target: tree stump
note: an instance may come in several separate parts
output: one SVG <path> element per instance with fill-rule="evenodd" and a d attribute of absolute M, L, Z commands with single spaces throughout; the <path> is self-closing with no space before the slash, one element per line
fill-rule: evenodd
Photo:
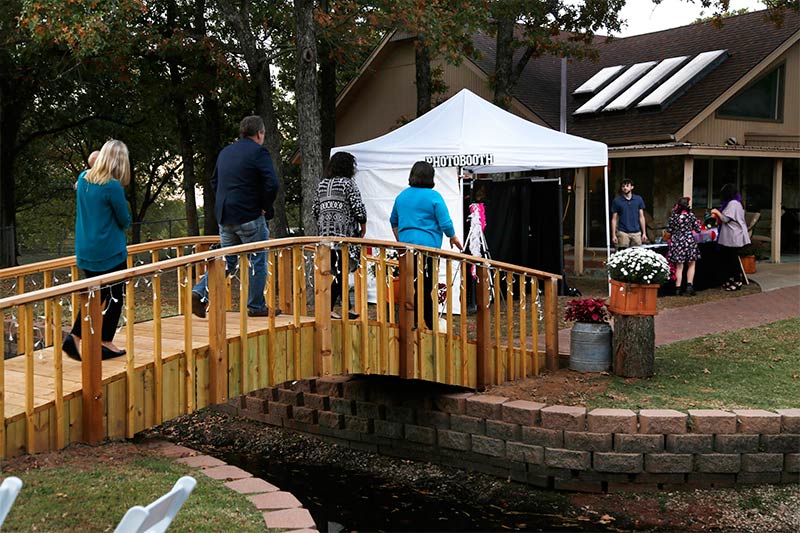
<path fill-rule="evenodd" d="M 616 315 L 614 319 L 613 348 L 613 374 L 625 377 L 651 377 L 654 373 L 654 361 L 655 339 L 654 316 L 628 315 Z"/>

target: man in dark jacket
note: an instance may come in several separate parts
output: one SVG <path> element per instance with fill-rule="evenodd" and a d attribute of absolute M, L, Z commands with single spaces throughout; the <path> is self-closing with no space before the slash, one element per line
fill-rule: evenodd
<path fill-rule="evenodd" d="M 265 134 L 265 126 L 261 116 L 248 116 L 241 121 L 238 141 L 224 148 L 219 154 L 211 181 L 216 196 L 215 214 L 219 224 L 220 242 L 222 247 L 267 240 L 269 233 L 266 221 L 274 216 L 273 204 L 278 191 L 278 184 L 269 152 L 263 145 Z M 267 271 L 266 252 L 250 253 L 249 272 L 248 315 L 259 317 L 269 315 L 264 296 Z M 196 316 L 205 317 L 208 298 L 207 275 L 193 288 L 192 311 Z M 238 267 L 237 255 L 226 256 L 227 271 L 232 272 Z M 275 314 L 280 314 L 280 310 L 276 309 Z"/>

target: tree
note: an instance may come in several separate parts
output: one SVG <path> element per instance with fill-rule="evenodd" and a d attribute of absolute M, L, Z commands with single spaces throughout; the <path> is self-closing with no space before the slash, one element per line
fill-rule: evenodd
<path fill-rule="evenodd" d="M 612 31 L 620 30 L 621 22 L 618 14 L 627 0 L 610 0 L 599 2 L 588 0 L 579 5 L 562 0 L 540 0 L 536 1 L 516 0 L 493 1 L 491 8 L 493 19 L 492 24 L 496 38 L 495 71 L 491 79 L 494 89 L 494 103 L 505 110 L 509 107 L 512 91 L 529 60 L 546 54 L 577 59 L 596 57 L 597 53 L 593 45 L 596 32 L 601 29 Z"/>
<path fill-rule="evenodd" d="M 141 8 L 135 0 L 97 0 L 91 8 L 83 3 L 62 4 L 53 0 L 33 2 L 25 0 L 10 0 L 0 4 L 0 267 L 16 264 L 17 248 L 16 210 L 17 206 L 15 163 L 25 147 L 35 140 L 60 133 L 94 120 L 116 120 L 113 116 L 105 116 L 97 110 L 103 105 L 92 106 L 82 91 L 82 82 L 103 72 L 124 70 L 125 66 L 117 62 L 119 55 L 114 52 L 127 46 L 126 32 L 122 31 Z M 78 116 L 64 108 L 64 103 L 80 102 L 86 113 Z M 59 96 L 53 99 L 48 90 Z M 109 39 L 108 35 L 116 35 L 115 39 Z"/>
<path fill-rule="evenodd" d="M 302 204 L 302 219 L 305 234 L 316 233 L 316 223 L 312 210 L 313 195 L 322 173 L 322 164 L 320 126 L 320 114 L 317 91 L 317 50 L 314 23 L 314 0 L 294 0 L 294 11 L 296 26 L 295 38 L 296 44 L 296 76 L 295 91 L 297 102 L 298 132 L 301 155 L 301 181 L 303 193 Z"/>
<path fill-rule="evenodd" d="M 264 120 L 266 128 L 265 144 L 272 157 L 280 188 L 275 203 L 275 216 L 270 225 L 270 232 L 275 237 L 284 237 L 287 233 L 288 227 L 285 208 L 285 188 L 281 155 L 282 138 L 278 126 L 278 119 L 273 101 L 274 86 L 270 70 L 273 55 L 261 47 L 266 43 L 271 44 L 276 54 L 280 53 L 279 38 L 281 31 L 286 29 L 286 21 L 281 24 L 276 23 L 284 14 L 279 10 L 284 7 L 280 2 L 270 3 L 265 11 L 253 14 L 249 0 L 242 0 L 237 7 L 226 0 L 217 0 L 217 5 L 236 38 L 235 46 L 247 65 L 251 83 L 255 93 L 255 110 Z"/>

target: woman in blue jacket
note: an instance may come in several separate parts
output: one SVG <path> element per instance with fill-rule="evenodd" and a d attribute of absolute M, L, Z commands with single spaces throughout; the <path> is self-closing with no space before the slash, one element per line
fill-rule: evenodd
<path fill-rule="evenodd" d="M 418 161 L 412 167 L 409 178 L 409 187 L 400 193 L 395 200 L 390 218 L 390 223 L 397 241 L 440 249 L 443 235 L 448 237 L 451 246 L 462 250 L 462 245 L 457 236 L 445 202 L 441 194 L 433 189 L 435 171 L 431 164 L 424 161 Z M 434 277 L 438 278 L 438 273 L 433 272 L 433 260 L 429 257 L 425 260 L 423 281 L 424 299 L 424 319 L 428 328 L 432 328 L 433 312 L 433 305 L 431 297 Z"/>
<path fill-rule="evenodd" d="M 124 188 L 130 181 L 130 167 L 128 149 L 122 141 L 109 140 L 102 148 L 96 162 L 89 171 L 79 177 L 76 188 L 76 208 L 75 251 L 77 264 L 88 278 L 126 269 L 127 250 L 125 230 L 130 226 L 131 220 L 125 195 Z M 113 342 L 123 304 L 123 282 L 101 287 L 101 300 L 104 311 L 102 327 L 102 355 L 103 359 L 124 355 L 126 351 L 117 348 Z M 80 341 L 82 330 L 82 319 L 78 311 L 71 333 L 64 339 L 63 350 L 71 358 L 80 360 Z"/>

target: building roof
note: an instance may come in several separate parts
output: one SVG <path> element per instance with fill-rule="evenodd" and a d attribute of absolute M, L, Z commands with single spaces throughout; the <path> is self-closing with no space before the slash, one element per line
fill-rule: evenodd
<path fill-rule="evenodd" d="M 667 141 L 731 87 L 782 46 L 800 34 L 800 14 L 786 9 L 782 26 L 766 19 L 767 10 L 724 18 L 721 28 L 709 21 L 652 33 L 598 43 L 599 61 L 570 62 L 568 66 L 567 112 L 569 133 L 611 144 L 628 144 L 634 142 Z M 572 113 L 588 100 L 588 96 L 573 96 L 572 92 L 604 67 L 633 64 L 679 56 L 692 56 L 712 50 L 727 50 L 729 55 L 723 62 L 662 111 L 628 109 L 625 113 L 597 113 L 576 117 Z M 513 91 L 515 97 L 554 128 L 559 127 L 560 87 L 560 59 L 551 55 L 530 60 Z M 473 39 L 482 56 L 474 62 L 488 75 L 494 71 L 495 39 L 479 33 Z"/>

